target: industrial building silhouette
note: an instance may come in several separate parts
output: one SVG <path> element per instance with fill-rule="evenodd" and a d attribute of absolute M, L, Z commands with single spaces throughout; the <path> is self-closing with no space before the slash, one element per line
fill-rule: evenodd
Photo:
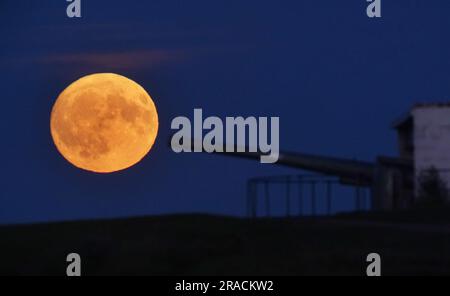
<path fill-rule="evenodd" d="M 355 210 L 364 209 L 378 211 L 401 210 L 411 208 L 417 199 L 417 181 L 419 173 L 432 168 L 437 169 L 445 183 L 450 184 L 450 103 L 429 103 L 425 104 L 416 104 L 404 115 L 392 123 L 392 128 L 397 132 L 398 156 L 388 156 L 380 155 L 372 162 L 361 161 L 348 159 L 281 151 L 276 165 L 286 166 L 321 174 L 323 179 L 312 178 L 307 176 L 279 176 L 271 178 L 257 178 L 249 180 L 247 194 L 247 215 L 256 216 L 258 195 L 256 191 L 257 186 L 262 185 L 262 190 L 265 194 L 265 200 L 266 214 L 270 214 L 270 202 L 266 186 L 270 183 L 283 183 L 287 186 L 294 184 L 311 184 L 311 214 L 315 214 L 315 184 L 322 183 L 327 186 L 327 213 L 330 213 L 330 186 L 337 181 L 341 184 L 355 187 L 356 191 L 355 200 Z M 225 154 L 259 160 L 262 153 L 241 152 L 225 153 Z M 366 206 L 361 205 L 363 188 L 370 193 L 370 204 Z M 290 204 L 289 187 L 287 187 L 286 216 L 291 214 Z M 328 179 L 332 176 L 336 179 Z"/>

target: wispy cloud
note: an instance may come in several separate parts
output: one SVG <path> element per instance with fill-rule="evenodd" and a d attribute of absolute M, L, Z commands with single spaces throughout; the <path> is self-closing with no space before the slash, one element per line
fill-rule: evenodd
<path fill-rule="evenodd" d="M 76 65 L 81 67 L 85 66 L 96 67 L 101 67 L 115 69 L 136 69 L 147 68 L 167 63 L 172 63 L 180 61 L 187 56 L 185 52 L 176 50 L 160 50 L 153 49 L 151 50 L 139 50 L 120 52 L 98 53 L 72 53 L 56 54 L 35 58 L 38 63 L 54 65 Z"/>
<path fill-rule="evenodd" d="M 35 66 L 64 67 L 68 66 L 73 69 L 118 70 L 140 70 L 190 61 L 201 60 L 208 56 L 236 54 L 236 52 L 251 51 L 248 41 L 238 40 L 222 27 L 193 29 L 181 28 L 171 24 L 163 27 L 129 23 L 121 24 L 97 23 L 99 24 L 71 25 L 43 25 L 21 28 L 13 28 L 5 33 L 8 41 L 0 57 L 0 66 L 19 67 Z M 26 36 L 26 38 L 18 38 L 17 36 Z M 26 40 L 26 45 L 20 40 Z"/>

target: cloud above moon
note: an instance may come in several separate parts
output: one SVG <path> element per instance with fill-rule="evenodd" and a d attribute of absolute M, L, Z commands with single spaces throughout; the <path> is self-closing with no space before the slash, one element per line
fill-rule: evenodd
<path fill-rule="evenodd" d="M 48 67 L 67 68 L 84 72 L 90 72 L 97 70 L 114 72 L 127 71 L 132 71 L 144 69 L 153 69 L 157 67 L 178 63 L 182 63 L 189 56 L 186 52 L 179 50 L 158 49 L 144 50 L 134 50 L 115 52 L 99 52 L 91 53 L 77 52 L 59 53 L 48 55 L 36 55 L 4 57 L 0 59 L 0 65 L 5 66 L 18 67 L 31 65 Z"/>
<path fill-rule="evenodd" d="M 27 27 L 7 28 L 12 36 L 27 35 L 27 41 L 14 48 L 10 48 L 9 55 L 0 55 L 0 65 L 13 67 L 30 66 L 44 66 L 67 67 L 78 72 L 107 71 L 129 71 L 145 69 L 153 69 L 157 67 L 181 63 L 194 60 L 203 60 L 206 55 L 221 56 L 243 51 L 248 52 L 254 51 L 248 40 L 237 39 L 236 35 L 231 36 L 221 28 L 203 28 L 199 29 L 168 26 L 162 30 L 148 25 L 136 31 L 137 23 L 117 24 L 100 23 L 96 24 L 72 25 L 65 24 L 56 26 L 42 25 Z M 16 45 L 5 39 L 6 48 Z M 0 28 L 0 33 L 5 29 Z"/>
<path fill-rule="evenodd" d="M 104 67 L 117 70 L 149 68 L 169 63 L 180 62 L 187 56 L 184 52 L 175 50 L 168 50 L 156 49 L 154 50 L 136 50 L 121 52 L 93 53 L 74 53 L 58 54 L 42 57 L 38 59 L 38 62 L 43 64 L 64 65 L 75 65 L 78 67 L 88 66 L 95 67 Z"/>

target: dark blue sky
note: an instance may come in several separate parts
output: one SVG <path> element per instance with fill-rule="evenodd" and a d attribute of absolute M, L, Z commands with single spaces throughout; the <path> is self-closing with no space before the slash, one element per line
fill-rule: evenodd
<path fill-rule="evenodd" d="M 396 155 L 395 135 L 390 128 L 391 121 L 406 111 L 415 102 L 447 100 L 450 95 L 450 2 L 442 0 L 383 0 L 382 19 L 370 19 L 365 15 L 366 0 L 228 1 L 183 1 L 161 0 L 144 1 L 82 0 L 82 19 L 69 19 L 65 14 L 67 2 L 63 0 L 44 1 L 2 0 L 0 4 L 0 65 L 2 156 L 0 223 L 8 223 L 186 212 L 201 212 L 238 215 L 244 214 L 245 183 L 249 177 L 292 173 L 296 171 L 223 156 L 200 154 L 175 154 L 167 146 L 172 118 L 180 115 L 192 117 L 194 108 L 203 108 L 205 116 L 280 116 L 280 149 L 344 157 L 372 160 L 379 154 Z M 64 160 L 54 148 L 49 131 L 50 110 L 58 94 L 70 83 L 80 77 L 94 72 L 114 72 L 132 78 L 148 90 L 157 105 L 160 118 L 160 130 L 156 145 L 143 161 L 128 170 L 108 175 L 97 175 L 77 169 Z"/>

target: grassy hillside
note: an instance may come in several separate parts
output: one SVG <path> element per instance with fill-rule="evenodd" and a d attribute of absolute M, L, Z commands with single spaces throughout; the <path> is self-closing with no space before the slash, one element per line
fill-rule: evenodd
<path fill-rule="evenodd" d="M 168 216 L 110 220 L 88 221 L 0 227 L 0 274 L 65 275 L 66 264 L 65 260 L 67 253 L 76 252 L 82 256 L 82 271 L 84 275 L 291 275 L 364 275 L 366 267 L 365 258 L 370 252 L 378 252 L 382 257 L 382 270 L 384 275 L 407 274 L 450 274 L 450 237 L 448 233 L 387 227 L 368 224 L 349 223 L 327 220 L 285 219 L 263 219 L 255 220 L 199 215 Z"/>

